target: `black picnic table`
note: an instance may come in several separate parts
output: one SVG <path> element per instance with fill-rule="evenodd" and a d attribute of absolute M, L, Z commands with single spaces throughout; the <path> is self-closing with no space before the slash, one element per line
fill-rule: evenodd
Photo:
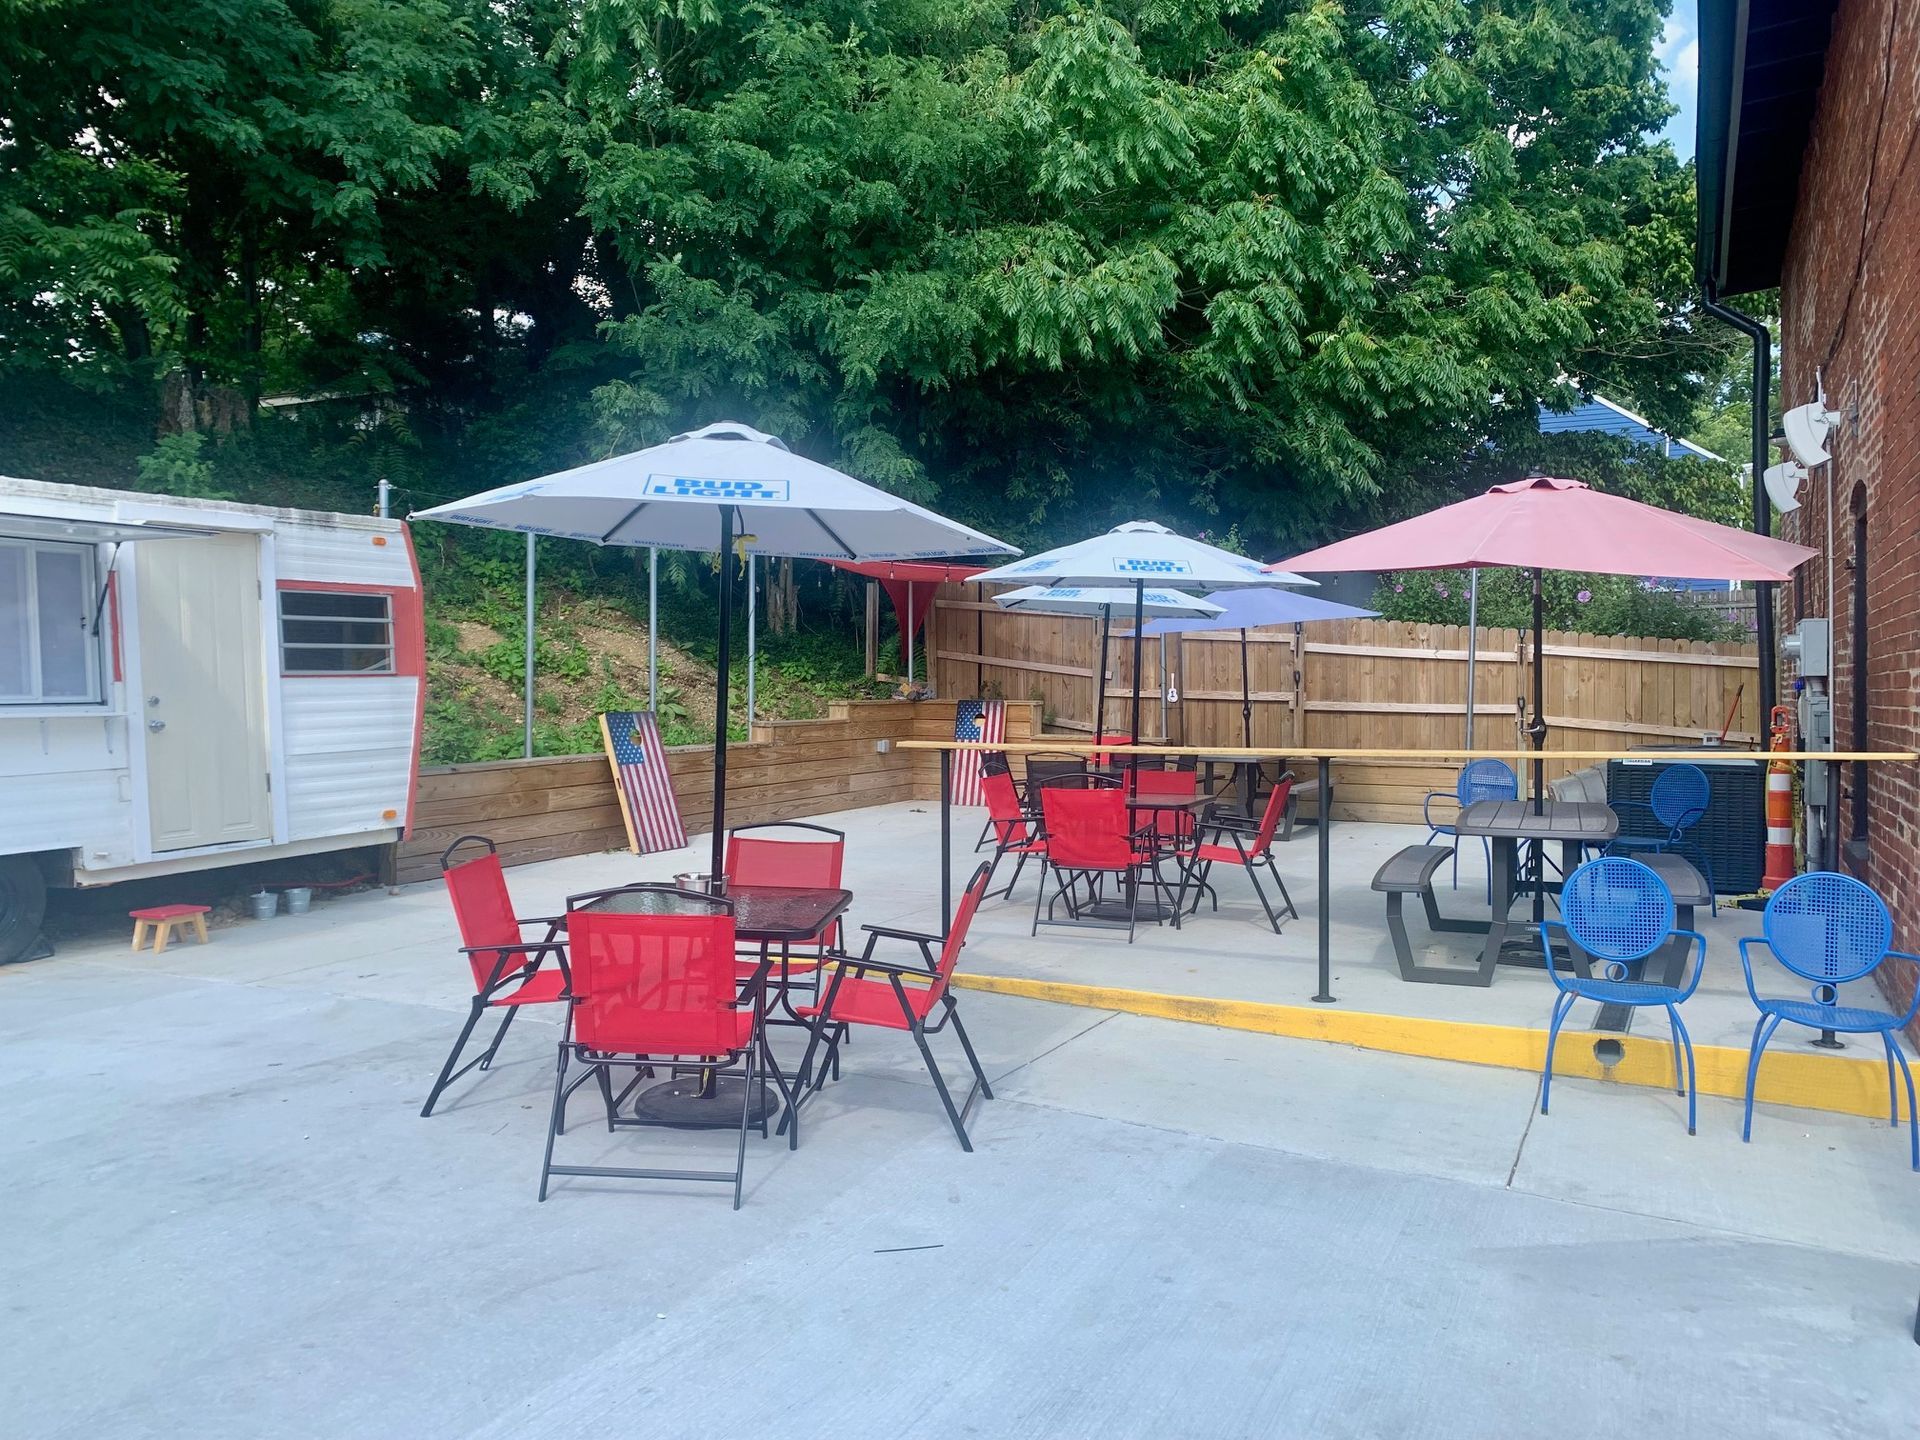
<path fill-rule="evenodd" d="M 1485 837 L 1492 845 L 1491 883 L 1492 891 L 1491 919 L 1480 968 L 1489 976 L 1496 963 L 1544 964 L 1536 933 L 1511 944 L 1512 953 L 1503 954 L 1509 947 L 1510 910 L 1516 897 L 1517 855 L 1522 841 L 1540 848 L 1558 841 L 1561 847 L 1561 874 L 1572 874 L 1587 847 L 1604 847 L 1618 834 L 1618 817 L 1604 803 L 1548 800 L 1485 800 L 1463 807 L 1453 825 L 1458 837 Z M 1533 922 L 1536 927 L 1544 918 L 1544 896 L 1549 886 L 1536 874 L 1533 883 Z"/>

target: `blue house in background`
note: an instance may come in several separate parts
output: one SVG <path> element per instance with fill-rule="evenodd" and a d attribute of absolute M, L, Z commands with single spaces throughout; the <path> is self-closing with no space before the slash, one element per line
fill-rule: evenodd
<path fill-rule="evenodd" d="M 1680 455 L 1717 461 L 1725 458 L 1689 441 L 1671 436 L 1654 428 L 1643 418 L 1603 398 L 1589 397 L 1573 409 L 1561 412 L 1539 407 L 1539 433 L 1596 432 L 1623 437 L 1632 442 L 1657 448 L 1666 456 Z"/>
<path fill-rule="evenodd" d="M 1643 418 L 1604 398 L 1591 396 L 1572 409 L 1562 412 L 1540 407 L 1538 421 L 1540 434 L 1595 432 L 1622 437 L 1633 443 L 1657 448 L 1665 456 L 1685 456 L 1722 462 L 1725 458 L 1687 440 L 1671 436 L 1653 427 Z M 1725 591 L 1734 588 L 1728 582 L 1684 579 L 1661 579 L 1660 588 L 1701 591 Z"/>
<path fill-rule="evenodd" d="M 1622 409 L 1610 399 L 1592 396 L 1569 411 L 1550 411 L 1544 404 L 1540 409 L 1540 434 L 1555 437 L 1573 430 L 1595 430 L 1604 436 L 1622 436 L 1638 445 L 1652 445 L 1664 455 L 1690 455 L 1702 461 L 1724 461 L 1725 457 L 1688 440 L 1678 440 L 1663 430 L 1658 430 L 1627 409 Z"/>

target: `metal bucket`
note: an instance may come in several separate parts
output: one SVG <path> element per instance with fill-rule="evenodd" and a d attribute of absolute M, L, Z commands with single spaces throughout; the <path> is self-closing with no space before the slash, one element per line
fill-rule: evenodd
<path fill-rule="evenodd" d="M 252 916 L 257 920 L 263 920 L 273 918 L 277 912 L 279 903 L 279 896 L 277 892 L 263 890 L 252 894 L 249 898 Z"/>
<path fill-rule="evenodd" d="M 723 874 L 717 877 L 700 871 L 699 873 L 682 873 L 674 875 L 674 883 L 677 888 L 722 897 L 726 892 L 727 876 Z"/>
<path fill-rule="evenodd" d="M 313 892 L 310 887 L 292 887 L 284 892 L 287 906 L 287 912 L 291 915 L 301 915 L 309 913 Z"/>

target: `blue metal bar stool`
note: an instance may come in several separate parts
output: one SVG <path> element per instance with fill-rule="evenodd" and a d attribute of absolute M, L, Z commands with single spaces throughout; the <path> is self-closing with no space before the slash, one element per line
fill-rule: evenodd
<path fill-rule="evenodd" d="M 1896 1036 L 1920 1010 L 1920 976 L 1916 976 L 1916 994 L 1904 1014 L 1840 1004 L 1839 985 L 1871 976 L 1888 959 L 1899 959 L 1920 968 L 1920 957 L 1891 950 L 1892 920 L 1885 903 L 1868 885 L 1836 872 L 1811 872 L 1789 881 L 1773 894 L 1763 912 L 1763 935 L 1740 940 L 1739 950 L 1749 992 L 1760 1014 L 1752 1040 L 1747 1077 L 1742 1141 L 1749 1140 L 1757 1075 L 1765 1047 L 1783 1021 L 1818 1030 L 1880 1035 L 1886 1052 L 1890 1123 L 1897 1129 L 1899 1118 L 1895 1066 L 1905 1079 L 1914 1171 L 1920 1171 L 1920 1118 L 1915 1118 L 1914 1083 Z M 1763 998 L 1757 991 L 1749 947 L 1764 945 L 1783 968 L 1812 984 L 1809 1000 Z"/>
<path fill-rule="evenodd" d="M 1549 957 L 1548 972 L 1559 992 L 1551 1015 L 1541 1095 L 1541 1114 L 1547 1114 L 1555 1046 L 1560 1028 L 1578 999 L 1631 1007 L 1659 1006 L 1668 1013 L 1674 1057 L 1676 1090 L 1688 1099 L 1688 1134 L 1695 1134 L 1697 1101 L 1693 1049 L 1677 1007 L 1694 993 L 1704 968 L 1706 941 L 1698 932 L 1675 929 L 1675 905 L 1670 891 L 1657 874 L 1638 862 L 1617 857 L 1603 857 L 1580 866 L 1566 879 L 1560 897 L 1561 920 L 1541 923 L 1542 950 Z M 1678 935 L 1694 941 L 1696 956 L 1692 974 L 1683 987 L 1633 979 L 1636 967 Z M 1557 930 L 1602 968 L 1603 976 L 1564 975 L 1552 964 L 1552 934 Z M 1686 1081 L 1680 1082 L 1683 1048 Z"/>

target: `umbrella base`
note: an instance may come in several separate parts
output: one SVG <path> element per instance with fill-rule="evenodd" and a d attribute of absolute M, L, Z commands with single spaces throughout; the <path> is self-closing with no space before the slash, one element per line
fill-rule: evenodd
<path fill-rule="evenodd" d="M 755 1093 L 749 1098 L 746 1077 L 734 1075 L 710 1077 L 690 1075 L 650 1087 L 635 1097 L 632 1106 L 634 1118 L 646 1124 L 691 1129 L 736 1129 L 740 1126 L 743 1101 L 747 1106 L 748 1127 L 757 1127 L 778 1108 L 767 1080 L 755 1077 Z"/>

